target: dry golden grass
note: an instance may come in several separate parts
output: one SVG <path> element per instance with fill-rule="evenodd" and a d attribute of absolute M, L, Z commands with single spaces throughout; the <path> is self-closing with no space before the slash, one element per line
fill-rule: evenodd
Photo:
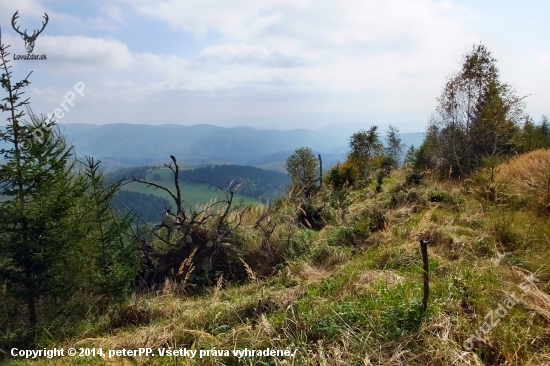
<path fill-rule="evenodd" d="M 325 269 L 320 268 L 311 266 L 307 264 L 302 265 L 297 275 L 301 280 L 305 281 L 305 283 L 316 283 L 321 281 L 327 278 L 331 275 L 331 272 Z"/>
<path fill-rule="evenodd" d="M 241 258 L 239 258 L 243 265 L 246 271 L 249 281 L 253 283 L 257 283 L 258 281 L 258 280 L 254 272 L 248 264 Z"/>
<path fill-rule="evenodd" d="M 197 246 L 189 255 L 188 257 L 183 260 L 178 269 L 177 274 L 176 280 L 171 280 L 166 276 L 162 289 L 163 294 L 178 293 L 182 293 L 188 285 L 188 280 L 195 267 L 193 263 L 193 259 L 198 248 Z"/>
<path fill-rule="evenodd" d="M 350 291 L 358 296 L 367 293 L 378 295 L 378 292 L 373 285 L 374 285 L 378 282 L 384 283 L 387 289 L 392 289 L 404 281 L 404 278 L 393 271 L 389 270 L 366 270 L 358 275 L 356 279 L 345 287 L 342 292 L 345 292 L 348 286 Z"/>
<path fill-rule="evenodd" d="M 214 287 L 212 294 L 212 300 L 213 302 L 217 302 L 219 298 L 219 295 L 223 285 L 224 280 L 223 278 L 223 274 L 219 276 L 215 286 Z"/>
<path fill-rule="evenodd" d="M 532 356 L 526 364 L 525 366 L 535 366 L 546 365 L 550 365 L 550 355 L 540 354 L 542 355 L 536 355 Z"/>
<path fill-rule="evenodd" d="M 426 240 L 430 238 L 430 234 L 431 230 L 433 230 L 435 226 L 432 222 L 432 216 L 437 208 L 439 207 L 439 204 L 436 204 L 427 211 L 422 218 L 419 223 L 412 231 L 409 236 L 409 240 L 416 242 L 422 239 Z"/>
<path fill-rule="evenodd" d="M 522 268 L 514 266 L 512 269 L 515 274 L 520 278 L 523 284 L 525 284 L 522 289 L 524 293 L 520 300 L 526 307 L 536 312 L 550 321 L 550 295 L 538 288 L 535 283 L 537 280 L 536 275 Z"/>
<path fill-rule="evenodd" d="M 544 207 L 549 207 L 550 203 L 550 149 L 539 149 L 519 156 L 503 164 L 498 167 L 497 179 L 501 181 L 510 180 L 514 187 L 513 192 L 526 195 L 535 203 Z"/>
<path fill-rule="evenodd" d="M 304 295 L 305 291 L 302 286 L 295 286 L 290 288 L 276 292 L 270 297 L 270 301 L 272 301 L 277 308 L 281 309 L 285 309 L 292 305 L 297 301 Z"/>

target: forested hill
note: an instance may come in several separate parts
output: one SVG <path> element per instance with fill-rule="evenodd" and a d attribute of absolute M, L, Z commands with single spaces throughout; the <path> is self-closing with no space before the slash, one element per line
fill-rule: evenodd
<path fill-rule="evenodd" d="M 138 167 L 123 168 L 115 171 L 106 173 L 105 178 L 107 182 L 112 183 L 122 180 L 129 179 L 133 176 L 138 179 L 142 179 L 146 178 L 148 171 L 158 168 L 155 166 L 140 166 Z"/>
<path fill-rule="evenodd" d="M 242 184 L 237 193 L 237 197 L 253 202 L 273 200 L 285 192 L 290 181 L 289 177 L 285 174 L 248 166 L 230 165 L 215 165 L 180 171 L 179 178 L 184 200 L 193 207 L 197 204 L 201 205 L 219 196 L 221 192 L 211 186 L 214 185 L 224 189 L 232 182 Z M 137 215 L 146 222 L 156 222 L 163 210 L 172 204 L 171 198 L 167 197 L 164 191 L 157 189 L 147 189 L 145 185 L 134 183 L 124 184 L 114 199 L 111 206 L 116 209 L 124 211 L 129 210 Z M 105 177 L 106 183 L 112 183 L 122 180 L 128 180 L 132 177 L 161 185 L 170 189 L 174 189 L 174 181 L 172 173 L 168 168 L 157 166 L 143 166 L 121 169 L 113 172 L 107 173 Z"/>
<path fill-rule="evenodd" d="M 238 194 L 255 199 L 267 200 L 272 199 L 280 195 L 285 191 L 290 182 L 289 175 L 282 173 L 250 166 L 234 165 L 212 165 L 186 170 L 181 170 L 179 174 L 180 182 L 195 185 L 213 184 L 221 188 L 225 188 L 233 181 L 236 183 L 243 183 Z M 132 176 L 138 179 L 149 179 L 156 183 L 172 185 L 173 180 L 171 174 L 168 170 L 159 166 L 143 166 L 139 167 L 126 168 L 105 174 L 107 182 L 114 182 L 125 179 L 130 179 Z"/>
<path fill-rule="evenodd" d="M 163 210 L 170 206 L 170 204 L 168 200 L 152 194 L 146 194 L 137 192 L 133 192 L 125 190 L 120 190 L 111 203 L 111 207 L 115 209 L 120 210 L 123 212 L 130 212 L 134 213 L 145 222 L 158 222 Z"/>
<path fill-rule="evenodd" d="M 290 181 L 288 175 L 274 171 L 270 171 L 250 166 L 232 165 L 216 165 L 214 166 L 206 166 L 180 172 L 180 180 L 187 180 L 192 184 L 196 184 L 202 182 L 207 182 L 222 188 L 226 187 L 233 181 L 236 183 L 243 183 L 242 188 L 238 191 L 242 195 L 263 200 L 272 199 L 280 195 L 286 188 Z"/>

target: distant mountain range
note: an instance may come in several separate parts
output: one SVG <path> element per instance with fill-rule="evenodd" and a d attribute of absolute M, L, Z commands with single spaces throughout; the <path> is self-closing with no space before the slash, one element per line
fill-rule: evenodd
<path fill-rule="evenodd" d="M 349 137 L 353 132 L 340 129 L 336 126 L 317 130 L 298 129 L 292 130 L 276 130 L 256 129 L 249 127 L 224 127 L 202 124 L 189 126 L 177 125 L 111 124 L 102 125 L 82 124 L 60 124 L 61 131 L 68 137 L 68 141 L 74 145 L 78 156 L 93 156 L 102 160 L 105 168 L 111 170 L 123 167 L 144 165 L 169 162 L 169 155 L 174 155 L 182 165 L 191 166 L 210 164 L 232 164 L 247 165 L 282 171 L 285 159 L 297 148 L 304 146 L 310 147 L 316 154 L 320 153 L 327 168 L 346 158 Z M 418 147 L 424 139 L 424 132 L 400 134 L 404 144 Z"/>

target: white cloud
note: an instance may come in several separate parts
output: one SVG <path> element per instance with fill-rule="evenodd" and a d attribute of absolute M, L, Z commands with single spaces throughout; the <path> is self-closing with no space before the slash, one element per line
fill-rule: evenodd
<path fill-rule="evenodd" d="M 204 61 L 222 64 L 239 64 L 244 66 L 255 65 L 269 67 L 281 67 L 283 68 L 304 66 L 308 61 L 298 55 L 285 54 L 279 51 L 273 51 L 264 46 L 258 45 L 236 44 L 228 43 L 226 44 L 213 45 L 205 48 L 198 54 L 197 58 L 200 63 Z"/>
<path fill-rule="evenodd" d="M 154 102 L 165 120 L 212 116 L 236 118 L 240 115 L 264 116 L 285 113 L 305 114 L 310 113 L 353 113 L 383 120 L 410 119 L 427 121 L 447 74 L 456 70 L 463 52 L 482 37 L 468 32 L 467 27 L 475 15 L 452 1 L 420 0 L 266 0 L 262 1 L 190 0 L 119 0 L 99 3 L 96 14 L 89 17 L 50 11 L 58 19 L 56 24 L 65 29 L 78 29 L 81 36 L 41 36 L 39 47 L 48 54 L 49 62 L 39 65 L 51 75 L 70 75 L 70 80 L 85 80 L 92 92 L 85 102 L 102 110 L 104 117 L 117 108 L 117 116 L 155 119 L 155 112 L 149 112 L 148 104 Z M 166 52 L 143 52 L 145 45 L 138 52 L 132 48 L 136 40 L 128 38 L 130 20 L 145 22 L 157 44 L 170 44 Z M 20 10 L 33 8 L 29 16 L 39 18 L 44 10 L 36 1 L 22 0 Z M 85 36 L 94 27 L 117 31 L 117 38 Z M 182 55 L 177 48 L 191 38 L 201 45 Z M 538 67 L 549 69 L 550 57 L 548 52 L 537 57 Z M 10 10 L 15 7 L 2 4 L 0 10 Z M 58 90 L 56 96 L 62 95 L 66 90 Z"/>
<path fill-rule="evenodd" d="M 550 52 L 546 52 L 541 54 L 537 57 L 537 64 L 543 68 L 550 70 Z"/>
<path fill-rule="evenodd" d="M 101 73 L 122 79 L 132 77 L 141 81 L 136 83 L 148 90 L 211 90 L 242 87 L 265 90 L 266 85 L 311 90 L 384 90 L 394 88 L 409 88 L 420 79 L 410 75 L 422 75 L 424 79 L 441 79 L 453 64 L 457 55 L 473 38 L 461 29 L 460 20 L 466 11 L 449 3 L 426 0 L 350 0 L 345 2 L 329 1 L 281 1 L 269 0 L 260 2 L 215 0 L 207 1 L 146 0 L 124 1 L 125 6 L 132 7 L 143 16 L 155 19 L 200 37 L 209 32 L 220 32 L 224 42 L 208 45 L 190 59 L 147 53 L 132 53 L 124 42 L 115 39 L 78 36 L 45 36 L 41 38 L 41 48 L 47 49 L 50 59 L 55 60 L 59 72 Z M 117 5 L 110 3 L 100 5 L 99 11 L 106 17 L 120 23 L 124 16 Z"/>
<path fill-rule="evenodd" d="M 282 78 L 292 85 L 292 76 L 288 73 L 281 75 L 279 67 L 301 67 L 306 68 L 294 74 L 296 85 L 307 81 L 311 84 L 329 88 L 355 90 L 406 86 L 411 81 L 401 75 L 423 74 L 427 77 L 442 78 L 462 50 L 475 39 L 462 30 L 460 24 L 462 18 L 468 15 L 465 10 L 447 1 L 441 2 L 426 0 L 352 0 L 343 2 L 329 1 L 318 2 L 308 1 L 298 2 L 269 0 L 260 2 L 215 0 L 209 1 L 166 1 L 139 0 L 134 7 L 145 16 L 168 23 L 175 29 L 180 29 L 198 36 L 211 32 L 218 32 L 225 38 L 225 42 L 208 46 L 197 55 L 197 62 L 209 61 L 211 70 L 220 74 L 231 73 L 233 80 L 239 79 L 235 72 L 242 73 L 242 81 L 249 82 L 245 74 L 251 74 L 250 68 L 258 68 L 271 75 L 273 79 Z M 231 67 L 238 64 L 248 66 L 238 69 Z M 255 74 L 264 74 L 257 69 Z M 196 64 L 197 71 L 202 68 Z"/>
<path fill-rule="evenodd" d="M 110 3 L 106 4 L 102 4 L 99 8 L 99 12 L 112 22 L 118 23 L 122 23 L 124 19 L 124 15 L 122 10 L 118 7 Z"/>
<path fill-rule="evenodd" d="M 9 22 L 4 23 L 7 25 L 10 24 L 13 14 L 17 11 L 19 11 L 20 20 L 19 18 L 18 22 L 25 23 L 21 29 L 25 28 L 27 24 L 30 24 L 30 21 L 35 22 L 44 15 L 47 10 L 38 0 L 18 0 L 17 2 L 13 1 L 0 3 L 0 14 L 2 14 L 3 21 L 9 19 Z"/>
<path fill-rule="evenodd" d="M 113 39 L 97 38 L 81 36 L 45 36 L 41 38 L 41 47 L 47 50 L 48 57 L 54 62 L 56 67 L 62 66 L 60 72 L 68 72 L 67 67 L 74 68 L 81 70 L 93 65 L 93 69 L 106 71 L 128 67 L 134 61 L 134 57 L 123 42 Z"/>
<path fill-rule="evenodd" d="M 235 34 L 244 26 L 242 25 L 250 22 L 251 18 L 255 18 L 259 9 L 255 6 L 250 6 L 250 2 L 244 1 L 231 1 L 220 0 L 204 1 L 197 0 L 185 1 L 161 1 L 140 0 L 136 1 L 128 1 L 125 3 L 134 5 L 138 11 L 146 17 L 160 20 L 167 23 L 174 28 L 179 28 L 197 35 L 203 35 L 208 31 L 217 31 L 228 34 Z"/>

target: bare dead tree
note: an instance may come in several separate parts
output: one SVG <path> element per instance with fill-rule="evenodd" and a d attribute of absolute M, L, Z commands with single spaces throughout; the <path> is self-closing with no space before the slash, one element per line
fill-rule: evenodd
<path fill-rule="evenodd" d="M 148 187 L 152 186 L 156 189 L 160 189 L 168 193 L 173 200 L 177 208 L 177 215 L 184 215 L 185 219 L 185 213 L 183 210 L 183 203 L 185 203 L 182 199 L 180 186 L 179 185 L 179 167 L 177 163 L 176 159 L 173 155 L 169 155 L 174 165 L 171 163 L 163 165 L 168 168 L 173 172 L 174 176 L 174 180 L 176 191 L 175 193 L 171 190 L 161 185 L 142 179 L 135 178 L 133 175 L 131 175 L 132 179 L 131 181 L 140 183 L 144 184 Z"/>
<path fill-rule="evenodd" d="M 231 244 L 233 232 L 241 225 L 244 215 L 249 208 L 235 203 L 235 194 L 242 185 L 232 180 L 226 189 L 205 181 L 195 181 L 213 186 L 221 190 L 221 197 L 193 210 L 183 199 L 179 179 L 179 166 L 175 157 L 171 155 L 171 163 L 164 165 L 173 173 L 175 190 L 144 179 L 139 179 L 132 175 L 130 182 L 135 182 L 167 192 L 173 201 L 172 206 L 176 205 L 177 213 L 171 214 L 170 209 L 166 209 L 160 223 L 150 226 L 142 220 L 132 231 L 131 236 L 137 240 L 143 253 L 141 280 L 142 285 L 149 286 L 163 282 L 165 278 L 170 277 L 176 279 L 183 261 L 189 261 L 189 268 L 193 268 L 193 272 L 204 271 L 213 273 L 221 271 L 226 274 L 225 278 L 229 279 L 234 272 L 231 257 L 237 255 Z M 141 233 L 140 228 L 144 228 L 151 238 L 158 241 L 165 248 L 157 248 Z M 164 239 L 158 231 L 164 227 L 168 234 Z M 194 274 L 188 273 L 184 278 L 192 280 Z"/>

